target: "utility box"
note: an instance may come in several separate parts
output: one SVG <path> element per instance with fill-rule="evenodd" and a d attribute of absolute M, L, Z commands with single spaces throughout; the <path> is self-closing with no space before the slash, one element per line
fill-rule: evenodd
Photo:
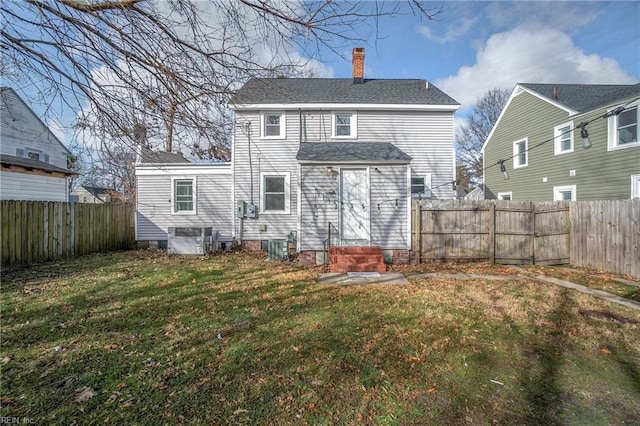
<path fill-rule="evenodd" d="M 236 217 L 241 219 L 246 217 L 246 203 L 243 201 L 237 201 L 236 204 Z"/>
<path fill-rule="evenodd" d="M 247 219 L 248 218 L 255 218 L 256 216 L 256 207 L 254 204 L 248 203 L 247 202 L 245 211 Z"/>
<path fill-rule="evenodd" d="M 288 260 L 288 248 L 286 240 L 268 240 L 268 261 L 284 260 Z"/>
<path fill-rule="evenodd" d="M 198 255 L 204 255 L 216 249 L 217 243 L 217 237 L 218 231 L 214 231 L 211 227 L 169 227 L 168 232 L 167 249 L 169 254 Z"/>

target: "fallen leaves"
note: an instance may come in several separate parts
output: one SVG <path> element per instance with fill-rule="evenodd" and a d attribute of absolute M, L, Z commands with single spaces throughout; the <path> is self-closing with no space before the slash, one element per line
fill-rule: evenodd
<path fill-rule="evenodd" d="M 81 403 L 87 401 L 97 395 L 96 391 L 90 388 L 86 387 L 82 387 L 75 390 L 76 394 L 75 399 L 74 397 L 75 402 Z"/>

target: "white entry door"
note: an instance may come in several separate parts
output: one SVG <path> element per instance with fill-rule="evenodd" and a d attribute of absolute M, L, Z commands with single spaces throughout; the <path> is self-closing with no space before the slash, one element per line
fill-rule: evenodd
<path fill-rule="evenodd" d="M 368 245 L 370 238 L 369 230 L 370 226 L 369 221 L 370 216 L 369 209 L 369 200 L 368 175 L 366 169 L 341 169 L 341 195 L 340 212 L 341 240 L 344 245 Z"/>

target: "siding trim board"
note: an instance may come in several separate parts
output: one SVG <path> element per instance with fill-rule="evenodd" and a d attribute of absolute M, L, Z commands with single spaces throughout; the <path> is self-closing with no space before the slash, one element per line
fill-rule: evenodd
<path fill-rule="evenodd" d="M 433 105 L 411 104 L 344 104 L 336 103 L 316 104 L 300 103 L 298 104 L 238 104 L 234 105 L 230 104 L 229 108 L 236 111 L 251 110 L 296 110 L 331 111 L 340 109 L 349 110 L 386 111 L 390 110 L 407 111 L 443 111 L 452 112 L 458 110 L 460 105 Z"/>

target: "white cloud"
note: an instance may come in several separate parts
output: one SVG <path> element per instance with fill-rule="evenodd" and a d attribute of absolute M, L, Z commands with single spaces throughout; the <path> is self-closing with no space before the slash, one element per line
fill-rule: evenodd
<path fill-rule="evenodd" d="M 563 32 L 555 29 L 526 26 L 521 26 L 509 31 L 492 35 L 478 52 L 475 65 L 461 67 L 457 74 L 437 81 L 436 85 L 453 97 L 465 107 L 471 106 L 487 91 L 493 88 L 504 88 L 511 89 L 518 82 L 545 83 L 620 84 L 632 84 L 636 81 L 623 70 L 615 60 L 594 54 L 588 55 L 575 45 L 570 37 Z"/>
<path fill-rule="evenodd" d="M 440 34 L 431 26 L 419 26 L 416 28 L 417 32 L 432 41 L 441 44 L 443 44 L 454 41 L 466 35 L 475 25 L 479 21 L 479 17 L 475 17 L 471 18 L 464 18 L 456 22 L 447 29 L 444 34 Z"/>

